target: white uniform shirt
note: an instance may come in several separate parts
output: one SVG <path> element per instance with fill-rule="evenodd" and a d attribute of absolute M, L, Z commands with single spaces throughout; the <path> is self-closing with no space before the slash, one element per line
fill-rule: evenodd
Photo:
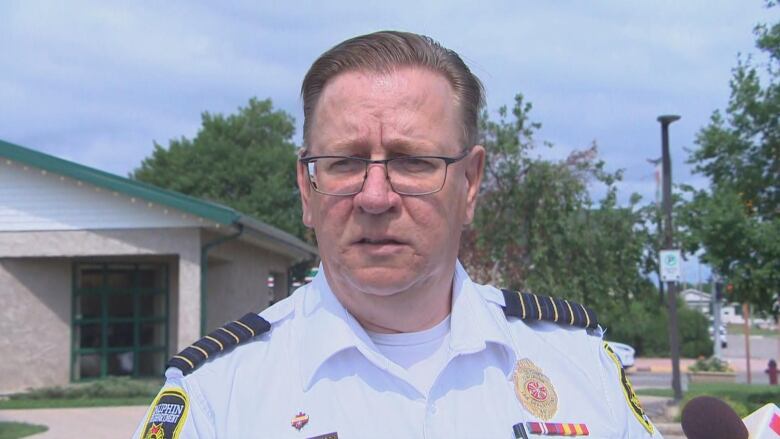
<path fill-rule="evenodd" d="M 336 432 L 338 439 L 371 438 L 514 438 L 513 424 L 540 420 L 522 405 L 516 393 L 512 374 L 519 359 L 529 359 L 545 374 L 558 397 L 557 409 L 550 422 L 586 424 L 592 438 L 659 438 L 657 430 L 651 436 L 629 407 L 616 365 L 604 351 L 601 337 L 587 334 L 585 330 L 543 322 L 530 324 L 515 318 L 507 319 L 502 310 L 504 299 L 501 290 L 473 283 L 458 262 L 453 283 L 453 298 L 446 361 L 427 392 L 410 383 L 408 371 L 383 356 L 363 329 L 334 296 L 321 268 L 313 282 L 297 290 L 293 295 L 260 313 L 272 326 L 271 331 L 207 363 L 186 377 L 174 368 L 167 370 L 165 388 L 180 387 L 189 397 L 189 406 L 181 432 L 181 438 L 312 438 Z M 307 421 L 299 431 L 290 424 L 299 413 Z M 141 423 L 135 437 L 144 429 Z"/>

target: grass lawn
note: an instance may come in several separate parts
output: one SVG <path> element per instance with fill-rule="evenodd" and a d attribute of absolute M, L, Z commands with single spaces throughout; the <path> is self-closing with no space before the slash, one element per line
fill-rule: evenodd
<path fill-rule="evenodd" d="M 49 429 L 45 426 L 14 422 L 0 422 L 0 439 L 14 439 L 21 438 L 46 431 Z"/>
<path fill-rule="evenodd" d="M 0 400 L 0 409 L 20 409 L 116 406 L 137 405 L 149 405 L 159 390 L 162 384 L 161 380 L 118 378 L 108 378 L 89 382 L 74 384 L 62 387 L 55 387 L 35 389 L 24 393 L 12 394 L 7 400 Z"/>
<path fill-rule="evenodd" d="M 681 407 L 694 397 L 702 395 L 714 396 L 725 401 L 742 417 L 756 410 L 766 404 L 772 402 L 776 403 L 780 402 L 780 386 L 737 384 L 726 383 L 704 384 L 693 383 L 689 385 L 688 391 L 685 393 Z M 637 389 L 637 394 L 644 395 L 672 397 L 673 393 L 671 389 L 664 388 Z"/>
<path fill-rule="evenodd" d="M 770 330 L 753 327 L 750 327 L 750 335 L 758 335 L 772 337 L 778 337 L 778 330 Z M 727 333 L 733 335 L 742 335 L 744 330 L 744 326 L 737 324 L 729 324 L 727 327 Z"/>
<path fill-rule="evenodd" d="M 51 399 L 18 399 L 4 400 L 0 401 L 0 410 L 5 409 L 27 409 L 50 408 L 98 407 L 121 406 L 131 406 L 135 405 L 146 406 L 150 405 L 153 399 L 153 397 L 102 398 L 89 398 L 67 399 L 49 398 Z"/>

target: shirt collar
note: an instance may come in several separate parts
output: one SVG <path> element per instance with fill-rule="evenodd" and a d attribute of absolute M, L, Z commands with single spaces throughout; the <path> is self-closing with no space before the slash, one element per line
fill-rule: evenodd
<path fill-rule="evenodd" d="M 348 349 L 356 349 L 379 368 L 386 370 L 391 366 L 390 362 L 376 350 L 367 333 L 338 300 L 330 288 L 322 264 L 306 292 L 301 305 L 303 315 L 297 332 L 301 334 L 300 372 L 304 389 L 308 391 L 319 368 L 333 356 Z M 478 352 L 485 349 L 488 343 L 495 343 L 504 348 L 513 363 L 516 356 L 506 319 L 500 307 L 504 305 L 502 293 L 494 288 L 478 288 L 472 281 L 461 264 L 457 260 L 452 284 L 453 300 L 451 313 L 450 348 L 452 356 Z"/>
<path fill-rule="evenodd" d="M 457 260 L 453 282 L 453 302 L 451 314 L 451 338 L 450 342 L 451 350 L 456 354 L 465 354 L 485 349 L 488 343 L 494 343 L 504 348 L 514 360 L 515 353 L 514 344 L 510 335 L 506 319 L 501 308 L 504 304 L 503 294 L 495 288 L 479 286 L 471 280 L 461 263 Z"/>
<path fill-rule="evenodd" d="M 301 334 L 300 370 L 304 390 L 308 390 L 313 383 L 314 376 L 321 366 L 332 357 L 340 352 L 354 348 L 359 350 L 367 359 L 383 369 L 387 369 L 389 361 L 372 348 L 370 339 L 360 324 L 351 316 L 332 291 L 328 283 L 322 264 L 320 264 L 319 270 L 306 292 L 301 305 L 303 315 L 299 322 L 297 333 Z"/>

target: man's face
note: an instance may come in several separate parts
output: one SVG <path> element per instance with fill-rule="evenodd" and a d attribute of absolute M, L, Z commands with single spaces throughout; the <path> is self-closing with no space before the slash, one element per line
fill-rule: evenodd
<path fill-rule="evenodd" d="M 315 229 L 321 257 L 329 280 L 353 293 L 387 296 L 426 286 L 451 277 L 458 251 L 461 228 L 472 221 L 485 152 L 477 145 L 465 159 L 449 166 L 445 184 L 440 192 L 422 196 L 402 196 L 394 192 L 386 178 L 384 165 L 370 165 L 362 191 L 354 196 L 335 196 L 320 194 L 311 189 L 305 167 L 298 165 L 298 182 L 302 196 L 304 224 Z M 309 138 L 309 156 L 336 155 L 381 159 L 410 155 L 458 156 L 464 149 L 460 111 L 450 84 L 442 75 L 420 68 L 401 68 L 389 74 L 361 71 L 351 71 L 340 74 L 327 83 L 316 105 Z"/>

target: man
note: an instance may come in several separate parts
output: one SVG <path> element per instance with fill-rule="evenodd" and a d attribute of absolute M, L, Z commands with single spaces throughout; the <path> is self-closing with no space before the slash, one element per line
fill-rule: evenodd
<path fill-rule="evenodd" d="M 316 60 L 303 81 L 304 147 L 297 171 L 305 224 L 315 230 L 323 265 L 314 281 L 259 315 L 251 314 L 212 333 L 170 360 L 165 386 L 135 434 L 140 437 L 227 438 L 499 438 L 528 437 L 547 432 L 603 438 L 660 437 L 641 410 L 614 355 L 605 349 L 598 330 L 569 326 L 596 327 L 594 315 L 578 304 L 537 295 L 507 292 L 473 283 L 457 260 L 461 229 L 472 221 L 486 153 L 477 141 L 477 117 L 483 102 L 482 85 L 457 55 L 424 36 L 399 32 L 380 32 L 344 41 Z"/>

